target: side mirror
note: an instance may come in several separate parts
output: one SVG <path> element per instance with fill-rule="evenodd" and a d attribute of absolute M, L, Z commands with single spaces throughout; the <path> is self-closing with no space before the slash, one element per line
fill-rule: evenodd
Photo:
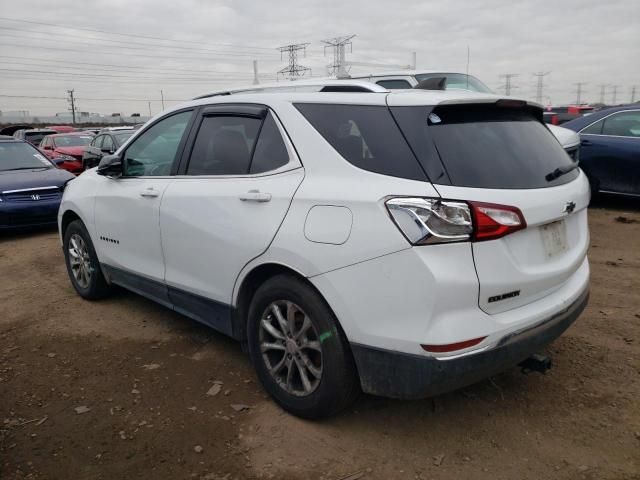
<path fill-rule="evenodd" d="M 97 174 L 113 178 L 117 178 L 123 175 L 123 165 L 121 157 L 117 155 L 108 155 L 110 156 L 105 156 L 101 159 L 97 169 Z"/>

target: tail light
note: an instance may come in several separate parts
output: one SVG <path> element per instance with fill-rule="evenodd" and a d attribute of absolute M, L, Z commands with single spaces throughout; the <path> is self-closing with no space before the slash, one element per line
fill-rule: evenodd
<path fill-rule="evenodd" d="M 526 228 L 526 222 L 520 210 L 515 207 L 488 203 L 474 202 L 469 202 L 472 208 L 474 227 L 473 241 L 479 241 L 496 239 L 522 229 Z"/>
<path fill-rule="evenodd" d="M 525 219 L 519 209 L 515 207 L 488 203 L 453 201 L 436 198 L 408 197 L 397 197 L 386 200 L 386 206 L 394 222 L 410 243 L 417 245 L 458 242 L 463 241 L 480 241 L 496 239 L 526 227 Z"/>

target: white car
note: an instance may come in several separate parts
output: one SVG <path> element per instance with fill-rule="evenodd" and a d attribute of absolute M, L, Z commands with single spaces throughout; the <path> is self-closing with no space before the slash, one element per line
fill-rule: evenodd
<path fill-rule="evenodd" d="M 299 416 L 314 418 L 332 415 L 349 405 L 360 391 L 397 398 L 420 398 L 445 392 L 479 380 L 525 360 L 556 338 L 575 321 L 587 303 L 589 281 L 587 207 L 590 197 L 588 181 L 544 126 L 540 108 L 525 102 L 481 93 L 441 91 L 355 91 L 260 91 L 208 96 L 171 108 L 150 121 L 114 154 L 67 185 L 59 212 L 59 228 L 70 279 L 78 294 L 89 300 L 107 296 L 112 284 L 123 286 L 235 338 L 246 345 L 262 385 L 283 408 Z"/>

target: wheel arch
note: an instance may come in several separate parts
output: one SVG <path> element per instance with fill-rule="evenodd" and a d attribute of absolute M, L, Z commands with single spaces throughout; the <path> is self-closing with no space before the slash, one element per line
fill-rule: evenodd
<path fill-rule="evenodd" d="M 255 266 L 239 280 L 239 285 L 236 291 L 232 320 L 234 336 L 244 344 L 246 341 L 246 337 L 249 306 L 255 292 L 265 281 L 278 275 L 289 275 L 304 283 L 314 290 L 323 300 L 331 310 L 337 320 L 339 328 L 344 332 L 339 319 L 323 295 L 311 281 L 303 274 L 290 266 L 280 263 L 274 262 L 269 262 Z"/>
<path fill-rule="evenodd" d="M 62 216 L 60 223 L 60 233 L 61 239 L 64 239 L 65 232 L 71 222 L 78 220 L 84 222 L 80 216 L 74 210 L 68 209 L 70 210 L 66 210 Z"/>

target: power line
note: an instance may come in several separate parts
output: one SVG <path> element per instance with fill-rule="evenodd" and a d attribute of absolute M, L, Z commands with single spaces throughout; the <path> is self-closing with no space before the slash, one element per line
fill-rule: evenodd
<path fill-rule="evenodd" d="M 323 40 L 321 42 L 325 44 L 324 49 L 326 55 L 326 48 L 329 47 L 333 50 L 333 63 L 329 67 L 329 75 L 335 75 L 340 78 L 348 77 L 348 72 L 346 68 L 346 46 L 351 46 L 351 52 L 353 51 L 352 40 L 356 35 L 346 35 Z"/>
<path fill-rule="evenodd" d="M 304 76 L 306 72 L 311 73 L 311 69 L 307 67 L 303 66 L 298 63 L 298 52 L 302 51 L 304 54 L 309 43 L 303 43 L 299 44 L 293 44 L 280 47 L 278 48 L 281 53 L 281 59 L 283 53 L 288 53 L 288 66 L 281 69 L 276 73 L 279 75 L 288 76 L 290 80 L 300 76 Z"/>
<path fill-rule="evenodd" d="M 520 75 L 513 73 L 507 73 L 505 74 L 500 75 L 500 78 L 504 78 L 505 80 L 504 86 L 501 88 L 504 88 L 506 96 L 510 96 L 512 88 L 513 89 L 515 89 L 519 87 L 513 85 L 512 83 L 512 79 Z"/>
<path fill-rule="evenodd" d="M 550 72 L 538 72 L 533 74 L 536 78 L 536 103 L 542 104 L 543 100 L 544 78 L 545 76 L 550 74 Z"/>
<path fill-rule="evenodd" d="M 236 52 L 215 50 L 203 48 L 147 44 L 132 42 L 121 42 L 113 40 L 85 37 L 80 35 L 62 34 L 56 34 L 56 42 L 63 42 L 67 43 L 87 45 L 87 40 L 97 41 L 99 45 L 103 45 L 107 47 L 116 49 L 121 48 L 132 50 L 157 51 L 157 48 L 186 50 L 190 52 L 199 53 L 201 52 L 206 54 L 213 53 L 226 56 L 248 56 L 253 57 L 257 56 L 264 57 L 277 57 L 277 55 L 260 52 Z M 24 36 L 4 33 L 0 33 L 0 36 L 13 38 L 24 39 Z M 83 38 L 83 41 L 62 39 L 58 39 L 59 36 L 64 36 L 78 38 Z M 48 40 L 47 38 L 37 37 L 33 38 L 27 37 L 28 40 Z M 41 33 L 49 36 L 52 34 L 45 32 L 31 32 L 34 33 Z M 113 45 L 108 43 L 116 43 Z M 173 53 L 180 53 L 178 52 L 170 52 Z M 106 41 L 107 45 L 104 45 Z"/>
<path fill-rule="evenodd" d="M 127 56 L 149 58 L 169 59 L 180 60 L 185 60 L 189 59 L 194 60 L 206 60 L 210 61 L 217 57 L 205 56 L 170 56 L 165 54 L 159 55 L 153 55 L 146 53 L 130 53 L 118 51 L 98 51 L 92 50 L 91 53 L 97 55 L 108 55 Z M 2 43 L 0 46 L 5 46 L 36 49 L 43 50 L 68 51 L 73 52 L 88 53 L 87 49 L 73 49 L 69 48 L 53 47 L 45 45 L 28 45 L 22 44 Z M 224 60 L 229 61 L 234 60 L 224 56 Z M 228 55 L 233 57 L 238 55 L 230 53 Z"/>
<path fill-rule="evenodd" d="M 0 20 L 39 25 L 50 27 L 84 31 L 107 34 L 109 36 L 119 36 L 157 40 L 168 42 L 202 45 L 202 42 L 195 41 L 170 39 L 159 37 L 131 34 L 127 34 L 110 31 L 66 25 L 56 24 L 27 20 L 5 17 L 0 17 Z M 272 51 L 272 48 L 255 46 L 233 44 L 217 43 L 208 43 L 208 45 L 212 45 L 230 47 L 239 47 L 260 50 L 267 50 Z"/>
<path fill-rule="evenodd" d="M 178 69 L 183 67 L 177 67 L 174 69 L 167 69 L 159 70 L 154 68 L 150 69 L 138 66 L 107 64 L 102 64 L 82 62 L 77 62 L 65 60 L 65 64 L 81 65 L 84 72 L 87 66 L 92 66 L 91 71 L 101 71 L 121 73 L 161 75 L 173 75 L 186 76 L 202 74 L 208 76 L 217 76 L 239 78 L 246 76 L 247 80 L 253 75 L 248 72 L 233 70 L 235 71 L 190 70 L 193 73 L 183 73 Z M 26 66 L 51 68 L 71 70 L 77 70 L 81 67 L 67 66 L 59 65 L 59 61 L 39 58 L 6 56 L 0 54 L 0 58 L 14 58 L 28 60 L 38 60 L 52 63 L 27 63 L 8 60 L 4 63 L 11 64 Z M 275 78 L 275 74 L 266 74 L 259 75 L 264 78 Z M 112 69 L 102 67 L 117 67 Z M 142 70 L 140 73 L 134 70 Z M 68 72 L 59 72 L 63 74 Z"/>

